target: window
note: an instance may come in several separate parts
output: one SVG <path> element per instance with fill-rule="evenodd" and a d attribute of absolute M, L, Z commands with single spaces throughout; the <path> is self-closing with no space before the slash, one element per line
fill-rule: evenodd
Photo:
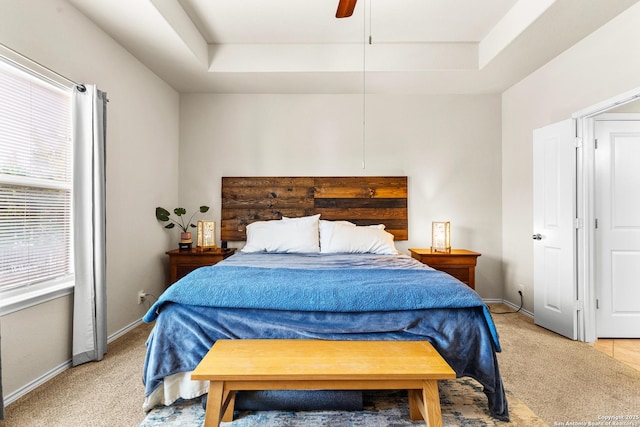
<path fill-rule="evenodd" d="M 72 286 L 73 281 L 72 222 L 72 149 L 71 90 L 54 85 L 12 65 L 0 61 L 0 301 L 3 305 L 11 298 L 24 299 L 24 294 L 48 292 L 55 288 Z"/>

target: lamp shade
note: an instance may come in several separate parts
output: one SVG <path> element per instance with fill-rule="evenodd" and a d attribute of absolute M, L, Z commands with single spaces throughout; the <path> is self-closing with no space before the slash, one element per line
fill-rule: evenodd
<path fill-rule="evenodd" d="M 446 222 L 432 222 L 432 243 L 431 250 L 434 252 L 451 252 L 450 235 L 450 222 Z"/>

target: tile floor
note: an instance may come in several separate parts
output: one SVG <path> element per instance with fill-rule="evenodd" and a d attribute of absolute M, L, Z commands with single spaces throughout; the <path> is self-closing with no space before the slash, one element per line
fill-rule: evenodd
<path fill-rule="evenodd" d="M 640 339 L 598 339 L 594 344 L 595 348 L 612 357 L 640 371 Z"/>

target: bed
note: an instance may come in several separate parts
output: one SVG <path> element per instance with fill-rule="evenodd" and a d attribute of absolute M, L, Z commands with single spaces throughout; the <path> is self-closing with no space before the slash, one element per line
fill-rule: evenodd
<path fill-rule="evenodd" d="M 190 373 L 217 339 L 283 338 L 373 340 L 429 340 L 460 377 L 472 377 L 483 385 L 489 411 L 493 417 L 508 421 L 508 406 L 496 357 L 500 349 L 498 335 L 487 308 L 475 291 L 447 274 L 433 269 L 396 250 L 393 239 L 406 238 L 406 177 L 360 177 L 327 179 L 302 178 L 304 191 L 293 189 L 295 178 L 259 178 L 223 178 L 222 238 L 247 241 L 242 250 L 216 265 L 197 269 L 168 288 L 146 314 L 143 320 L 156 323 L 148 340 L 143 376 L 145 387 L 145 410 L 181 399 L 191 399 L 206 393 L 208 384 L 190 380 Z M 265 205 L 256 194 L 267 194 Z M 316 205 L 315 198 L 324 199 Z"/>

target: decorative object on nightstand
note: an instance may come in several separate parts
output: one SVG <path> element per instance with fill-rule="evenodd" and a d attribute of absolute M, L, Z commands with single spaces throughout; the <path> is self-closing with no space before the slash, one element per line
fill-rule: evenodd
<path fill-rule="evenodd" d="M 187 250 L 191 249 L 193 240 L 192 239 L 192 233 L 190 232 L 181 232 L 180 234 L 179 249 L 182 250 Z"/>
<path fill-rule="evenodd" d="M 207 251 L 202 251 L 194 248 L 187 250 L 174 249 L 166 252 L 169 256 L 170 266 L 170 281 L 173 283 L 182 277 L 199 267 L 214 265 L 235 253 L 236 248 L 212 248 Z"/>
<path fill-rule="evenodd" d="M 432 243 L 431 250 L 435 252 L 451 252 L 450 235 L 450 221 L 445 222 L 432 222 Z"/>
<path fill-rule="evenodd" d="M 197 223 L 197 243 L 196 247 L 200 250 L 208 250 L 216 248 L 216 244 L 215 240 L 216 236 L 215 231 L 215 221 L 207 221 L 199 220 Z"/>
<path fill-rule="evenodd" d="M 170 217 L 170 212 L 162 207 L 157 207 L 155 213 L 157 220 L 170 223 L 164 226 L 164 228 L 171 229 L 177 226 L 182 230 L 180 238 L 179 247 L 180 250 L 190 250 L 192 246 L 192 235 L 188 228 L 196 228 L 196 225 L 191 222 L 196 213 L 192 214 L 188 221 L 185 221 L 186 209 L 179 207 L 174 209 L 174 213 L 179 219 L 175 220 Z M 200 214 L 208 211 L 210 207 L 202 205 L 199 209 Z"/>
<path fill-rule="evenodd" d="M 438 252 L 431 249 L 409 249 L 413 258 L 433 268 L 447 273 L 468 285 L 470 288 L 475 289 L 475 267 L 477 263 L 477 258 L 482 254 L 464 249 L 452 249 L 448 252 Z"/>

